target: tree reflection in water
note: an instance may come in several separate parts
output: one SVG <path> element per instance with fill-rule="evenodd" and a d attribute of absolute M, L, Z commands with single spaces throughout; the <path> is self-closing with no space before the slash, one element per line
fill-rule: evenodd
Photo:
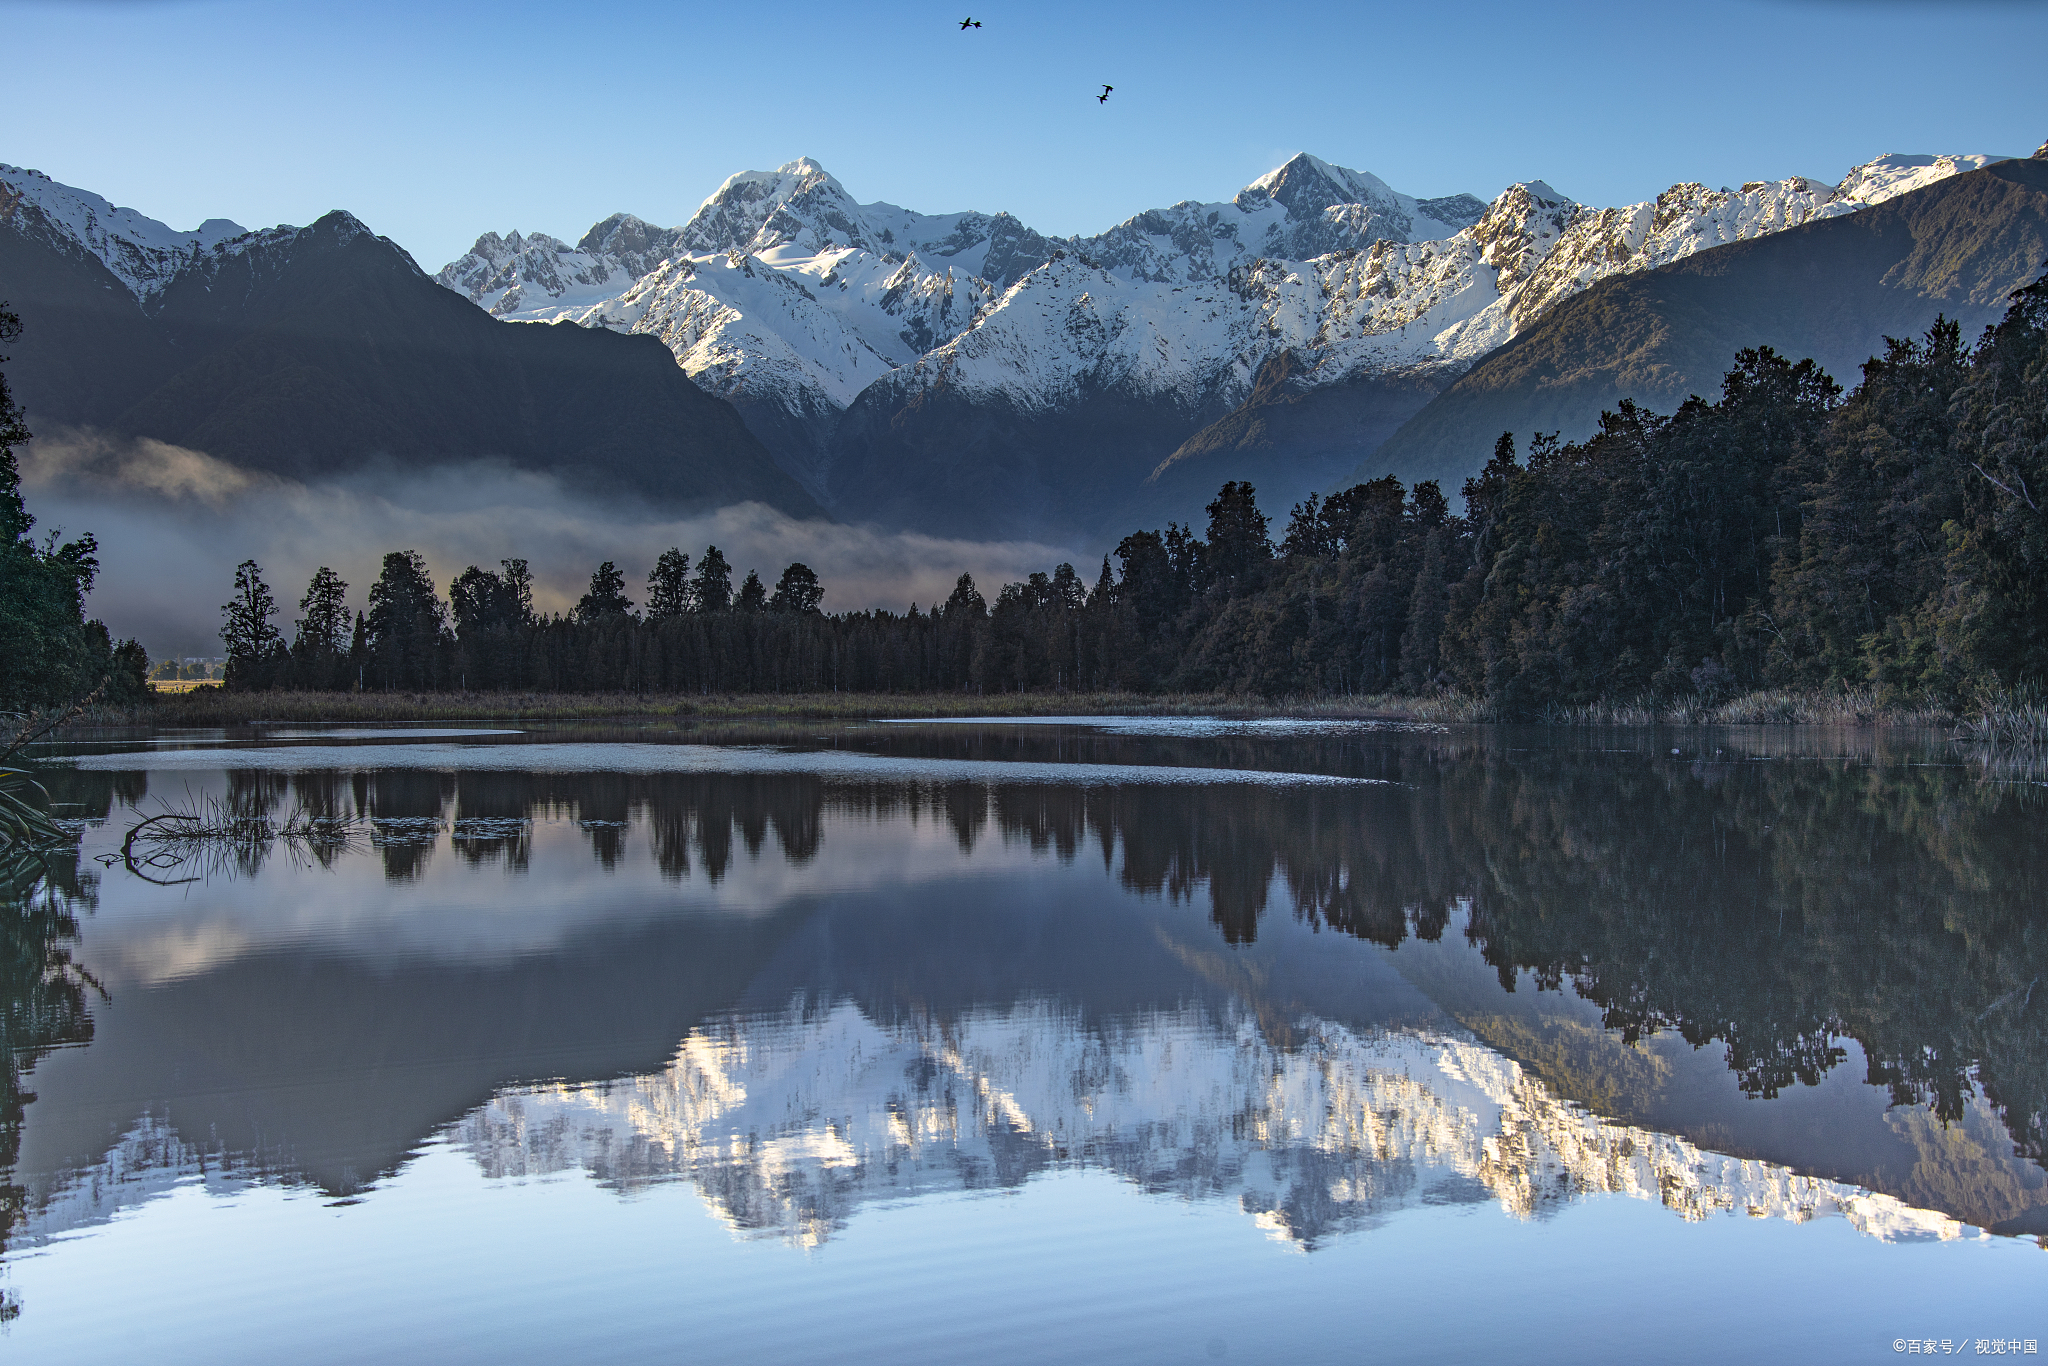
<path fill-rule="evenodd" d="M 47 854 L 17 854 L 0 865 L 0 1048 L 5 1050 L 4 1072 L 0 1072 L 0 1249 L 26 1212 L 27 1192 L 12 1180 L 19 1153 L 27 1105 L 36 1098 L 26 1081 L 35 1064 L 58 1047 L 89 1043 L 94 1034 L 88 1001 L 99 985 L 71 956 L 79 935 L 78 916 L 92 908 L 96 879 L 79 870 L 75 849 Z M 17 1316 L 21 1306 L 0 1288 L 0 1324 Z"/>
<path fill-rule="evenodd" d="M 782 859 L 802 864 L 818 851 L 828 813 L 941 820 L 967 855 L 992 834 L 1069 862 L 1091 849 L 1128 889 L 1180 902 L 1202 899 L 1225 943 L 1252 944 L 1276 897 L 1306 923 L 1389 946 L 1442 936 L 1458 904 L 1471 907 L 1463 927 L 1507 989 L 1574 987 L 1627 1042 L 1668 1029 L 1696 1046 L 1720 1042 L 1746 1093 L 1767 1098 L 1795 1083 L 1813 1084 L 1846 1057 L 1841 1039 L 1854 1039 L 1896 1104 L 1926 1103 L 1944 1123 L 1960 1119 L 1975 1087 L 1990 1097 L 2028 1157 L 2048 1160 L 2048 939 L 2037 923 L 2048 880 L 2048 847 L 2037 836 L 2045 802 L 2033 785 L 1984 783 L 1967 767 L 1814 760 L 1671 762 L 1641 754 L 1406 748 L 1376 757 L 1398 788 L 828 783 L 816 776 L 385 771 L 234 776 L 235 800 L 358 815 L 374 823 L 387 877 L 416 877 L 451 826 L 462 858 L 525 867 L 528 821 L 558 817 L 580 820 L 595 860 L 614 867 L 636 822 L 665 876 L 722 879 L 737 857 L 759 858 L 771 835 Z M 986 743 L 949 741 L 965 757 Z"/>
<path fill-rule="evenodd" d="M 1574 989 L 1624 1044 L 1669 1032 L 1696 1046 L 1720 1043 L 1743 1091 L 1762 1098 L 1821 1081 L 1858 1044 L 1871 1083 L 1947 1125 L 1967 1121 L 1981 1093 L 2027 1158 L 2048 1162 L 2048 938 L 2039 927 L 2048 855 L 2037 835 L 2046 803 L 2038 786 L 1985 782 L 1969 767 L 1799 759 L 1672 760 L 1648 745 L 1631 752 L 1445 745 L 1261 747 L 1231 742 L 1200 756 L 1213 766 L 1296 768 L 1389 779 L 1393 785 L 1351 787 L 858 781 L 807 774 L 615 773 L 395 770 L 230 774 L 228 799 L 239 808 L 361 821 L 388 880 L 417 880 L 437 856 L 525 872 L 537 823 L 575 822 L 597 868 L 650 857 L 665 879 L 723 882 L 742 860 L 813 861 L 838 822 L 934 823 L 970 862 L 994 841 L 1066 863 L 1096 859 L 1128 891 L 1205 909 L 1218 940 L 1248 951 L 1274 914 L 1393 949 L 1462 933 L 1512 994 Z M 10 903 L 5 989 L 11 1063 L 0 1155 L 11 1166 L 26 1102 L 21 1075 L 49 1048 L 91 1038 L 90 987 L 68 950 L 93 887 L 73 869 L 52 871 Z M 1458 1017 L 1565 1097 L 1593 1096 L 1608 1079 L 1573 1075 L 1569 1057 L 1536 1058 L 1487 1022 L 1505 1018 L 1496 1003 Z M 143 795 L 132 775 L 70 775 L 87 815 Z M 939 758 L 1046 757 L 1009 742 L 946 737 Z M 1145 740 L 1100 757 L 1186 763 L 1185 751 Z M 8 1187 L 5 1219 L 18 1218 L 21 1192 Z M 322 860 L 362 856 L 335 846 Z"/>

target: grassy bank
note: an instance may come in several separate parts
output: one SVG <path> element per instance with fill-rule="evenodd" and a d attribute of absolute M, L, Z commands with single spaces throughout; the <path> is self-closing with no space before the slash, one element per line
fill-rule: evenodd
<path fill-rule="evenodd" d="M 837 720 L 1084 715 L 1295 717 L 1483 724 L 1501 719 L 1481 700 L 1456 695 L 1275 698 L 1225 694 L 1152 695 L 1111 693 L 684 695 L 497 693 L 236 693 L 204 688 L 156 697 L 138 707 L 95 710 L 95 722 L 206 728 L 248 724 L 383 723 L 483 720 L 559 721 L 613 719 L 673 719 L 705 721 Z M 1536 719 L 1552 725 L 1728 725 L 1943 726 L 2007 744 L 2048 741 L 2048 707 L 2026 695 L 1989 696 L 1959 712 L 1881 704 L 1870 690 L 1833 688 L 1808 691 L 1767 690 L 1709 705 L 1693 699 L 1661 706 L 1644 700 L 1554 709 Z"/>
<path fill-rule="evenodd" d="M 1020 717 L 1058 715 L 1249 716 L 1310 715 L 1350 718 L 1420 719 L 1411 708 L 1389 699 L 1291 701 L 1227 696 L 1222 694 L 1154 696 L 1114 693 L 921 694 L 667 695 L 501 693 L 237 693 L 205 690 L 158 697 L 137 708 L 101 710 L 94 718 L 104 724 L 146 724 L 171 727 L 324 722 L 416 722 L 470 720 L 587 720 L 633 718 L 702 720 L 849 720 L 931 717 Z"/>

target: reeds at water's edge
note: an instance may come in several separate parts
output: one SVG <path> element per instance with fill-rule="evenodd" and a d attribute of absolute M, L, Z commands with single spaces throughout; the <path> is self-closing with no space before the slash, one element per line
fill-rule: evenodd
<path fill-rule="evenodd" d="M 1266 697 L 1246 695 L 1031 692 L 914 694 L 829 693 L 712 695 L 362 692 L 232 692 L 208 688 L 120 708 L 96 707 L 82 720 L 89 725 L 215 726 L 270 723 L 624 719 L 731 720 L 823 720 L 1116 715 L 1383 719 L 1445 724 L 1498 722 L 1504 719 L 1486 700 L 1459 694 Z M 1960 738 L 2001 745 L 2048 745 L 2048 702 L 2032 688 L 1986 689 L 1957 708 L 1882 701 L 1875 687 L 1837 686 L 1813 689 L 1765 689 L 1713 703 L 1696 697 L 1661 701 L 1646 697 L 1545 709 L 1530 720 L 1546 725 L 1807 725 L 1947 728 Z"/>

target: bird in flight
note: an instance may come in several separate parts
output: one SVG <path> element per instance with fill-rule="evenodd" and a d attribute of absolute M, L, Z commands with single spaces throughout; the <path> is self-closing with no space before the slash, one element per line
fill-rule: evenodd
<path fill-rule="evenodd" d="M 973 19 L 970 17 L 960 21 L 960 29 L 964 31 L 969 28 L 978 28 L 982 26 L 981 22 Z"/>
<path fill-rule="evenodd" d="M 1112 91 L 1114 87 L 1105 83 L 1102 88 L 1103 93 L 1097 97 L 1099 103 L 1106 103 L 1110 92 Z"/>

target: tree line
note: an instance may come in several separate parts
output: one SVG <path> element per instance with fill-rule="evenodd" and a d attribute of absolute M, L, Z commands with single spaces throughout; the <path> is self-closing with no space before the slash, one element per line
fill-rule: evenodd
<path fill-rule="evenodd" d="M 270 623 L 278 610 L 253 561 L 240 567 L 224 633 L 233 687 L 693 692 L 1121 690 L 1245 692 L 1275 697 L 1463 692 L 1508 718 L 1621 698 L 1718 700 L 1762 686 L 1875 685 L 1884 698 L 1961 705 L 1978 689 L 2039 684 L 2048 665 L 2048 283 L 2034 283 L 1973 348 L 1947 320 L 1917 340 L 1890 340 L 1849 395 L 1816 365 L 1759 348 L 1741 351 L 1714 401 L 1696 397 L 1666 416 L 1623 402 L 1585 442 L 1503 437 L 1455 511 L 1437 483 L 1379 479 L 1297 504 L 1276 542 L 1249 482 L 1227 482 L 1208 508 L 1206 536 L 1178 524 L 1125 536 L 1089 585 L 1069 563 L 1002 587 L 990 603 L 968 574 L 930 610 L 822 613 L 823 586 L 804 564 L 790 564 L 772 590 L 751 572 L 736 591 L 727 559 L 712 546 L 695 561 L 672 548 L 652 568 L 637 610 L 618 565 L 601 564 L 573 612 L 536 614 L 525 561 L 465 569 L 440 596 L 417 552 L 387 554 L 366 611 L 349 615 L 343 581 L 323 567 L 309 585 L 290 641 Z"/>

